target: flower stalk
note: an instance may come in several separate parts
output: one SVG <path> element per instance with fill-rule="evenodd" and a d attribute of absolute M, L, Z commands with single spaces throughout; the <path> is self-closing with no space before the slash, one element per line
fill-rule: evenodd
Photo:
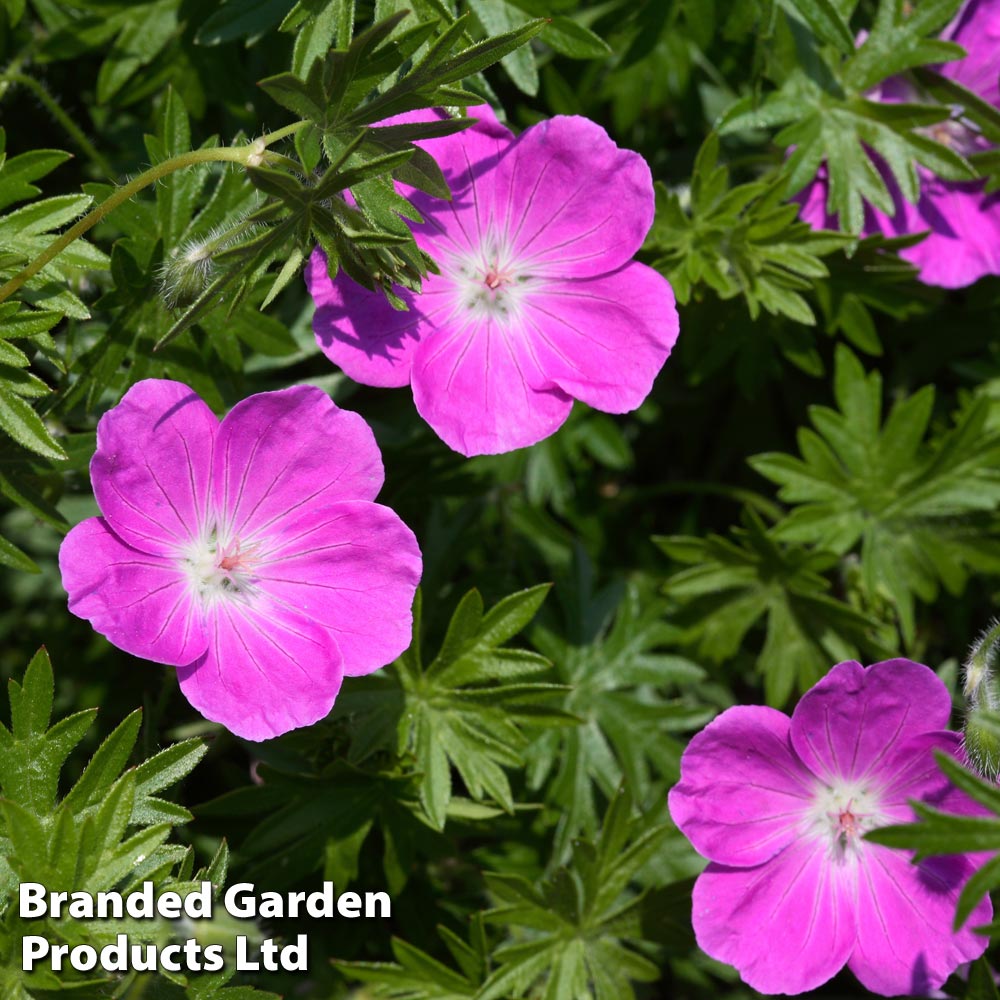
<path fill-rule="evenodd" d="M 19 86 L 29 91 L 48 111 L 72 140 L 103 174 L 110 177 L 114 172 L 110 163 L 90 141 L 84 133 L 39 80 L 23 72 L 15 64 L 8 67 L 0 76 L 0 100 L 4 96 L 8 88 Z"/>
<path fill-rule="evenodd" d="M 85 215 L 0 288 L 0 303 L 6 300 L 68 247 L 118 207 L 147 187 L 178 170 L 201 163 L 212 162 L 234 162 L 246 167 L 260 166 L 276 159 L 276 154 L 269 153 L 267 147 L 301 128 L 307 122 L 299 121 L 260 138 L 244 146 L 193 150 L 167 159 L 153 166 L 120 188 Z"/>

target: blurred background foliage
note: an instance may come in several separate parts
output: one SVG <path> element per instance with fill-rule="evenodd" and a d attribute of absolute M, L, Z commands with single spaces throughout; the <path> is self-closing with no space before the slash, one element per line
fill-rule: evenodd
<path fill-rule="evenodd" d="M 310 934 L 310 975 L 253 977 L 259 988 L 306 997 L 502 998 L 746 997 L 751 992 L 695 948 L 689 926 L 690 880 L 702 864 L 668 820 L 665 801 L 687 736 L 735 701 L 787 707 L 839 659 L 905 655 L 931 664 L 954 686 L 956 660 L 993 613 L 1000 566 L 1000 278 L 951 293 L 921 284 L 897 252 L 910 241 L 856 238 L 864 202 L 881 202 L 866 159 L 871 148 L 931 163 L 946 177 L 986 176 L 994 161 L 969 163 L 919 130 L 953 112 L 933 102 L 916 116 L 878 116 L 861 97 L 885 76 L 956 55 L 935 37 L 959 8 L 959 0 L 918 0 L 912 19 L 897 0 L 160 0 L 0 0 L 0 282 L 9 280 L 63 228 L 126 181 L 175 154 L 247 143 L 307 120 L 259 169 L 205 161 L 169 175 L 105 218 L 0 307 L 0 673 L 18 679 L 42 643 L 55 664 L 55 716 L 101 709 L 66 765 L 66 783 L 133 709 L 144 708 L 135 760 L 192 737 L 205 737 L 209 752 L 173 794 L 195 817 L 174 816 L 180 881 L 229 843 L 229 876 L 267 889 L 314 888 L 319 880 L 394 893 L 392 922 L 270 922 L 267 934 Z M 426 558 L 418 637 L 398 663 L 346 687 L 327 721 L 264 745 L 249 745 L 197 717 L 178 693 L 173 672 L 126 656 L 67 612 L 55 559 L 62 533 L 96 510 L 87 473 L 97 419 L 134 381 L 152 376 L 183 380 L 220 413 L 248 394 L 310 381 L 373 424 L 388 474 L 381 498 L 415 530 Z M 324 360 L 311 333 L 312 304 L 296 269 L 317 240 L 359 281 L 417 283 L 425 267 L 398 216 L 390 177 L 437 179 L 404 138 L 396 152 L 353 146 L 367 124 L 404 107 L 472 104 L 487 98 L 517 130 L 551 114 L 586 114 L 649 161 L 657 186 L 657 217 L 640 257 L 671 279 L 681 307 L 681 338 L 648 400 L 636 413 L 615 418 L 578 405 L 559 433 L 522 453 L 465 460 L 448 450 L 416 415 L 409 393 L 356 386 Z M 833 155 L 848 182 L 832 207 L 844 231 L 811 231 L 788 199 Z M 77 984 L 77 996 L 224 996 L 222 983 L 192 981 Z M 303 208 L 349 185 L 367 209 L 367 230 L 348 214 L 303 225 Z M 175 262 L 208 240 L 217 269 L 185 287 Z M 334 116 L 318 66 L 345 66 L 336 84 L 351 100 Z M 9 829 L 0 825 L 0 847 L 14 871 L 31 871 Z M 992 996 L 979 973 L 953 994 Z M 840 997 L 860 990 L 846 974 L 822 991 Z M 0 951 L 20 932 L 8 918 Z M 967 106 L 986 134 L 997 124 Z"/>

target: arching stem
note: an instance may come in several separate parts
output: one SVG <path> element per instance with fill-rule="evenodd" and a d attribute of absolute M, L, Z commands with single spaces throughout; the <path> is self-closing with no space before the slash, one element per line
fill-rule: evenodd
<path fill-rule="evenodd" d="M 85 215 L 0 288 L 0 302 L 5 301 L 77 239 L 82 236 L 111 212 L 139 192 L 164 177 L 183 168 L 205 162 L 234 162 L 246 166 L 258 166 L 269 162 L 271 155 L 267 151 L 268 146 L 293 133 L 307 123 L 301 120 L 244 146 L 201 149 L 188 152 L 169 158 L 155 165 L 121 187 Z"/>

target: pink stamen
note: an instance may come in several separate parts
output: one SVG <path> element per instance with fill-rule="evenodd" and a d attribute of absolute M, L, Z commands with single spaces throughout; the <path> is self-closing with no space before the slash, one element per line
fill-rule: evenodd
<path fill-rule="evenodd" d="M 836 813 L 827 814 L 832 821 L 836 817 L 836 835 L 843 845 L 857 837 L 861 832 L 859 821 L 864 818 L 864 814 L 856 814 L 852 811 L 853 799 L 848 801 L 845 808 Z"/>
<path fill-rule="evenodd" d="M 236 538 L 233 543 L 234 547 L 224 552 L 219 552 L 218 563 L 219 569 L 229 574 L 250 569 L 256 562 L 255 556 L 257 545 L 252 545 L 246 550 L 242 549 L 240 540 Z"/>

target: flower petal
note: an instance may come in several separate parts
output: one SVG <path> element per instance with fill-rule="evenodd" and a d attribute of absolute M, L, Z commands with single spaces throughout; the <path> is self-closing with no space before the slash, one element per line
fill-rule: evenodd
<path fill-rule="evenodd" d="M 622 266 L 637 252 L 653 221 L 654 197 L 650 170 L 641 155 L 619 148 L 600 125 L 578 116 L 557 116 L 530 127 L 514 141 L 497 163 L 495 175 L 490 178 L 502 231 L 507 235 L 513 257 L 521 270 L 534 266 L 548 275 L 583 277 L 606 273 Z"/>
<path fill-rule="evenodd" d="M 451 448 L 465 455 L 496 454 L 531 445 L 553 433 L 567 418 L 573 403 L 570 397 L 557 388 L 532 388 L 544 384 L 545 374 L 539 369 L 525 370 L 524 364 L 531 361 L 523 342 L 527 332 L 485 317 L 482 321 L 455 320 L 453 325 L 438 330 L 416 353 L 412 379 L 415 405 L 419 413 Z"/>
<path fill-rule="evenodd" d="M 430 314 L 440 310 L 441 301 L 431 301 L 434 291 L 432 274 L 426 279 L 420 296 L 398 287 L 395 292 L 409 305 L 408 311 L 396 311 L 381 293 L 368 290 L 341 273 L 331 281 L 321 249 L 314 250 L 305 272 L 306 284 L 317 305 L 312 327 L 324 354 L 354 380 L 371 386 L 398 387 L 409 384 L 414 350 L 430 327 Z M 493 167 L 513 136 L 498 120 L 488 104 L 467 109 L 469 117 L 478 119 L 476 124 L 458 134 L 415 142 L 434 156 L 453 192 L 452 200 L 439 199 L 401 184 L 400 191 L 411 200 L 425 220 L 411 227 L 419 246 L 437 259 L 478 246 L 481 227 L 487 225 L 486 191 L 479 193 L 473 188 L 476 178 Z M 424 109 L 387 118 L 375 128 L 449 118 L 443 111 Z"/>
<path fill-rule="evenodd" d="M 252 605 L 225 600 L 218 602 L 209 617 L 209 649 L 197 662 L 177 669 L 181 690 L 192 706 L 208 719 L 219 722 L 235 734 L 249 740 L 261 741 L 313 723 L 327 715 L 339 691 L 343 673 L 340 652 L 329 633 L 297 614 L 258 595 Z"/>
<path fill-rule="evenodd" d="M 668 800 L 671 817 L 699 853 L 713 861 L 728 865 L 751 866 L 768 860 L 796 840 L 811 804 L 815 778 L 803 767 L 790 746 L 788 716 L 776 710 L 758 706 L 736 706 L 725 711 L 692 739 L 681 760 L 681 781 L 670 791 Z"/>
<path fill-rule="evenodd" d="M 447 254 L 478 249 L 483 243 L 483 234 L 497 233 L 501 222 L 506 216 L 507 204 L 496 182 L 496 169 L 511 147 L 514 137 L 497 119 L 490 108 L 486 105 L 468 108 L 469 116 L 478 118 L 477 124 L 459 133 L 419 143 L 434 157 L 448 184 L 452 197 L 447 201 L 407 187 L 402 189 L 425 220 L 411 228 L 418 245 L 436 259 Z"/>
<path fill-rule="evenodd" d="M 214 440 L 218 429 L 218 420 L 196 393 L 184 384 L 167 380 L 151 379 L 135 383 L 119 404 L 101 417 L 97 433 L 97 449 L 89 468 L 96 498 L 109 526 L 123 541 L 147 553 L 166 555 L 200 536 L 207 517 Z"/>
<path fill-rule="evenodd" d="M 813 229 L 838 230 L 837 216 L 827 213 L 828 185 L 828 173 L 824 163 L 819 169 L 816 177 L 791 199 L 799 204 L 799 218 L 809 224 Z M 866 235 L 870 235 L 870 228 L 866 226 L 864 231 Z"/>
<path fill-rule="evenodd" d="M 868 990 L 888 996 L 904 994 L 923 995 L 942 984 L 960 964 L 976 959 L 984 952 L 989 940 L 971 929 L 990 920 L 993 908 L 987 896 L 980 904 L 959 933 L 951 932 L 959 891 L 976 867 L 963 855 L 927 859 L 916 866 L 910 863 L 909 854 L 872 844 L 864 844 L 858 872 L 857 909 L 857 944 L 848 966 Z"/>
<path fill-rule="evenodd" d="M 883 824 L 915 822 L 918 817 L 910 804 L 910 800 L 917 800 L 938 810 L 957 815 L 990 818 L 993 814 L 989 809 L 952 784 L 938 765 L 933 751 L 939 750 L 950 754 L 964 765 L 968 765 L 960 733 L 947 731 L 925 733 L 903 742 L 892 751 L 879 766 L 878 778 L 881 785 L 878 795 Z M 991 859 L 992 852 L 967 853 L 966 857 L 976 868 Z"/>
<path fill-rule="evenodd" d="M 964 815 L 990 815 L 989 811 L 951 783 L 938 765 L 934 754 L 935 750 L 943 751 L 964 762 L 960 735 L 952 732 L 937 731 L 924 733 L 896 743 L 879 763 L 876 776 L 879 785 L 878 798 L 888 822 L 912 822 L 917 818 L 908 801 L 914 799 L 943 811 Z"/>
<path fill-rule="evenodd" d="M 955 41 L 966 49 L 967 55 L 963 58 L 943 64 L 939 71 L 945 76 L 953 79 L 996 107 L 1000 107 L 1000 76 L 997 64 L 997 53 L 1000 49 L 1000 5 L 994 0 L 967 0 L 955 21 L 942 33 L 942 37 Z"/>
<path fill-rule="evenodd" d="M 882 234 L 889 237 L 927 232 L 926 238 L 898 253 L 918 269 L 921 283 L 949 288 L 964 287 L 987 275 L 1000 273 L 1000 193 L 984 194 L 982 182 L 959 183 L 944 181 L 923 168 L 919 169 L 921 188 L 920 198 L 915 206 L 907 201 L 884 166 L 881 172 L 893 200 L 893 216 L 888 216 L 867 205 L 865 209 L 864 235 Z M 823 166 L 814 181 L 794 198 L 800 203 L 800 217 L 814 228 L 837 229 L 836 219 L 826 214 L 825 203 L 828 187 L 826 170 Z"/>
<path fill-rule="evenodd" d="M 888 235 L 930 230 L 929 235 L 919 243 L 901 251 L 900 255 L 920 269 L 920 279 L 923 283 L 949 288 L 964 287 L 987 275 L 1000 274 L 1000 194 L 983 194 L 981 182 L 951 183 L 923 174 L 921 181 L 921 195 L 916 207 L 897 198 L 897 211 L 893 219 L 877 218 L 880 229 Z"/>
<path fill-rule="evenodd" d="M 929 667 L 901 658 L 875 664 L 866 669 L 854 661 L 847 661 L 836 666 L 802 698 L 793 712 L 790 731 L 792 746 L 807 768 L 826 779 L 853 780 L 869 775 L 878 778 L 885 759 L 899 742 L 928 731 L 947 728 L 952 703 L 944 685 Z"/>
<path fill-rule="evenodd" d="M 434 320 L 454 309 L 455 294 L 450 285 L 431 273 L 424 279 L 420 295 L 398 287 L 395 292 L 409 305 L 406 311 L 395 310 L 382 294 L 362 287 L 342 273 L 331 282 L 323 253 L 316 249 L 306 270 L 306 283 L 317 305 L 312 326 L 321 350 L 350 377 L 363 384 L 384 387 L 399 387 L 410 383 L 415 347 L 434 330 Z M 493 213 L 493 188 L 489 181 L 477 188 L 477 179 L 494 169 L 504 149 L 514 138 L 497 120 L 491 109 L 486 105 L 469 109 L 470 117 L 480 118 L 476 125 L 458 134 L 417 142 L 418 147 L 427 144 L 453 192 L 450 202 L 400 184 L 401 192 L 411 200 L 425 221 L 411 226 L 417 244 L 439 262 L 456 254 L 466 258 L 481 245 L 481 233 L 491 228 Z M 420 111 L 397 116 L 380 124 L 393 125 L 446 118 L 440 111 Z"/>
<path fill-rule="evenodd" d="M 188 580 L 175 562 L 134 549 L 121 541 L 104 518 L 90 518 L 75 526 L 64 539 L 59 552 L 59 565 L 71 612 L 84 619 L 116 646 L 133 655 L 156 662 L 175 665 L 190 663 L 206 650 L 208 636 Z"/>
<path fill-rule="evenodd" d="M 406 311 L 395 310 L 388 302 L 383 294 L 366 289 L 341 272 L 335 281 L 328 277 L 325 254 L 317 247 L 304 271 L 307 286 L 317 306 L 313 319 L 313 328 L 318 344 L 325 355 L 351 378 L 365 385 L 385 387 L 400 387 L 409 384 L 413 354 L 424 329 L 421 310 L 422 298 L 402 289 L 396 290 L 410 308 Z"/>
<path fill-rule="evenodd" d="M 827 863 L 821 841 L 797 841 L 769 861 L 752 869 L 728 868 L 711 863 L 697 880 L 693 891 L 693 924 L 698 945 L 710 956 L 735 966 L 746 984 L 763 993 L 800 993 L 816 988 L 836 974 L 848 959 L 855 941 L 855 921 L 849 897 L 835 867 Z"/>
<path fill-rule="evenodd" d="M 312 386 L 296 386 L 285 390 L 255 395 L 237 404 L 223 420 L 218 436 L 213 483 L 214 500 L 225 540 L 253 541 L 262 544 L 281 531 L 281 521 L 306 506 L 314 507 L 342 500 L 370 500 L 376 496 L 384 480 L 381 457 L 371 430 L 360 415 L 339 409 L 325 393 Z"/>
<path fill-rule="evenodd" d="M 610 274 L 587 279 L 551 282 L 526 298 L 524 316 L 531 333 L 531 351 L 537 358 L 537 367 L 545 373 L 548 385 L 552 382 L 569 395 L 599 409 L 617 414 L 634 410 L 645 400 L 677 337 L 679 327 L 672 289 L 664 277 L 648 266 L 633 262 Z"/>
<path fill-rule="evenodd" d="M 296 610 L 333 633 L 343 658 L 345 675 L 367 674 L 391 661 L 409 646 L 412 634 L 411 606 L 422 568 L 421 555 L 413 533 L 390 508 L 367 502 L 342 503 L 311 510 L 281 526 L 274 553 L 264 556 L 255 576 L 260 587 L 275 601 Z"/>
<path fill-rule="evenodd" d="M 469 119 L 474 120 L 474 124 L 459 134 L 479 133 L 508 141 L 513 138 L 512 133 L 500 122 L 491 106 L 487 104 L 466 107 L 465 116 Z M 374 138 L 378 137 L 379 130 L 383 127 L 446 120 L 455 117 L 439 108 L 429 109 L 423 108 L 398 114 L 381 120 L 372 126 L 370 130 Z M 430 152 L 436 152 L 440 144 L 452 138 L 452 135 L 428 139 L 416 140 L 413 144 L 425 149 L 430 142 Z"/>

